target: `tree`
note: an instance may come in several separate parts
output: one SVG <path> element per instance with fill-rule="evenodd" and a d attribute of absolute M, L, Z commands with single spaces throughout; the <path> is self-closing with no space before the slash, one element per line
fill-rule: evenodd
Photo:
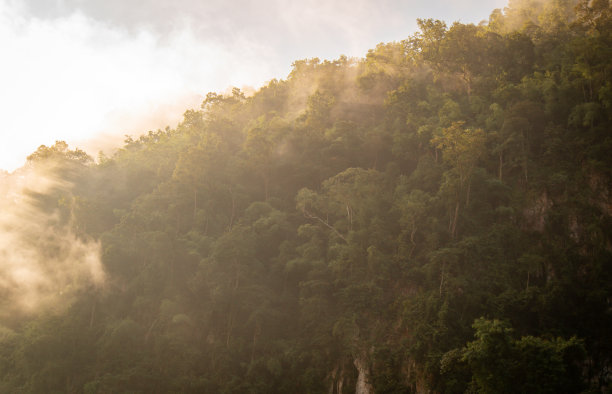
<path fill-rule="evenodd" d="M 470 193 L 470 184 L 472 175 L 478 161 L 483 152 L 486 139 L 483 129 L 469 129 L 463 127 L 465 122 L 461 121 L 459 122 L 453 122 L 451 126 L 442 130 L 442 135 L 437 136 L 432 139 L 432 144 L 438 149 L 442 151 L 444 161 L 450 164 L 451 168 L 447 175 L 447 180 L 444 187 L 449 188 L 454 195 L 455 205 L 454 212 L 451 217 L 449 228 L 452 237 L 455 238 L 460 204 L 464 192 L 465 194 L 465 206 L 469 205 Z"/>
<path fill-rule="evenodd" d="M 466 362 L 472 372 L 472 385 L 480 393 L 514 393 L 518 392 L 541 393 L 578 393 L 583 387 L 581 372 L 579 366 L 585 354 L 582 342 L 575 338 L 567 340 L 559 338 L 548 340 L 539 337 L 525 336 L 518 340 L 513 338 L 513 331 L 509 324 L 503 321 L 480 318 L 474 322 L 475 340 L 469 343 L 461 352 L 461 361 Z M 449 352 L 444 363 L 448 369 L 450 362 L 458 353 Z"/>

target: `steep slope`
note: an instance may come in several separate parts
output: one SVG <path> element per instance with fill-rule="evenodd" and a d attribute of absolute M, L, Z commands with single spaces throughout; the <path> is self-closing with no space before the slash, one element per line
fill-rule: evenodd
<path fill-rule="evenodd" d="M 96 164 L 82 164 L 83 157 L 61 145 L 42 147 L 30 157 L 30 165 L 44 165 L 50 150 L 58 153 L 52 160 L 76 164 L 69 174 L 73 187 L 49 199 L 81 239 L 100 239 L 106 287 L 81 289 L 67 311 L 7 321 L 0 337 L 0 392 L 160 392 L 362 393 L 491 392 L 567 393 L 609 389 L 612 351 L 612 199 L 612 158 L 612 13 L 608 1 L 554 1 L 541 6 L 512 2 L 505 12 L 494 12 L 488 25 L 445 24 L 434 20 L 420 20 L 420 32 L 401 42 L 380 44 L 362 59 L 298 60 L 287 80 L 274 80 L 248 98 L 237 88 L 228 96 L 209 93 L 200 111 L 187 111 L 178 128 L 161 130 L 128 140 L 120 151 Z"/>

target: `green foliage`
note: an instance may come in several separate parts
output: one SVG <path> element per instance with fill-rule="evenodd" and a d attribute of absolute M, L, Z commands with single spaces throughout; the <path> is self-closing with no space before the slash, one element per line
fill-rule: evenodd
<path fill-rule="evenodd" d="M 456 352 L 447 353 L 443 368 L 449 369 L 458 362 L 466 362 L 472 372 L 474 389 L 480 393 L 512 393 L 516 392 L 535 393 L 571 393 L 580 392 L 582 385 L 579 366 L 584 359 L 585 353 L 582 343 L 574 337 L 568 340 L 557 338 L 553 340 L 546 340 L 539 337 L 525 336 L 517 340 L 512 337 L 513 331 L 508 324 L 498 320 L 486 320 L 481 318 L 474 321 L 475 341 L 470 342 L 460 353 L 462 358 L 457 359 Z"/>
<path fill-rule="evenodd" d="M 612 103 L 612 15 L 607 1 L 567 1 L 516 1 L 492 13 L 488 24 L 476 25 L 419 19 L 419 32 L 403 41 L 378 45 L 362 59 L 298 60 L 286 80 L 273 80 L 249 97 L 235 87 L 229 95 L 208 93 L 200 110 L 189 110 L 175 129 L 152 131 L 137 138 L 128 137 L 119 151 L 94 163 L 85 153 L 62 142 L 41 147 L 28 158 L 30 168 L 44 169 L 67 187 L 30 197 L 80 237 L 100 239 L 107 281 L 103 289 L 83 289 L 65 311 L 9 320 L 0 330 L 0 392 L 88 392 L 349 393 L 362 377 L 379 393 L 445 392 L 519 393 L 568 393 L 609 390 L 612 359 L 610 300 L 612 296 L 612 212 L 610 208 Z"/>

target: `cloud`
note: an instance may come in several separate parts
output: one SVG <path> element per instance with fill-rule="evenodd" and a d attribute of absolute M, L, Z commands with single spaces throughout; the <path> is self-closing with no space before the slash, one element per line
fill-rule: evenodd
<path fill-rule="evenodd" d="M 100 259 L 100 245 L 97 241 L 78 238 L 70 229 L 70 223 L 61 219 L 57 210 L 50 210 L 45 205 L 45 196 L 59 192 L 69 196 L 71 184 L 54 175 L 54 166 L 40 167 L 29 166 L 11 174 L 0 174 L 0 318 L 6 319 L 17 315 L 35 313 L 43 309 L 55 309 L 67 306 L 71 302 L 71 297 L 79 291 L 90 286 L 101 286 L 104 282 L 105 276 Z"/>
<path fill-rule="evenodd" d="M 286 77 L 293 61 L 309 57 L 332 59 L 340 55 L 363 56 L 378 43 L 406 38 L 416 30 L 416 17 L 435 17 L 447 20 L 477 21 L 487 17 L 490 11 L 505 4 L 505 0 L 455 2 L 450 0 L 412 1 L 388 0 L 303 0 L 299 1 L 265 0 L 258 2 L 247 0 L 145 0 L 134 2 L 119 0 L 93 1 L 71 0 L 0 0 L 0 46 L 3 50 L 3 60 L 0 64 L 0 105 L 3 110 L 3 121 L 0 127 L 0 168 L 12 170 L 22 164 L 25 157 L 41 144 L 49 145 L 60 138 L 74 144 L 102 134 L 120 144 L 125 134 L 137 134 L 176 123 L 188 107 L 175 110 L 177 102 L 197 106 L 193 97 L 202 97 L 209 91 L 223 91 L 230 86 L 260 86 L 270 79 Z M 168 124 L 155 123 L 162 117 Z"/>
<path fill-rule="evenodd" d="M 80 141 L 102 133 L 121 136 L 120 142 L 124 134 L 145 133 L 147 129 L 133 130 L 135 126 L 144 123 L 153 128 L 164 128 L 167 124 L 156 124 L 151 120 L 160 118 L 159 113 L 174 111 L 177 103 L 195 105 L 193 97 L 202 97 L 209 91 L 223 91 L 227 86 L 260 85 L 279 74 L 267 64 L 273 56 L 266 46 L 242 38 L 234 40 L 231 47 L 214 40 L 203 41 L 197 38 L 191 26 L 187 24 L 162 36 L 158 32 L 142 29 L 130 32 L 120 27 L 93 19 L 78 11 L 50 19 L 42 19 L 23 14 L 23 10 L 0 2 L 0 45 L 4 53 L 0 68 L 0 105 L 3 109 L 3 120 L 0 131 L 3 143 L 0 147 L 0 167 L 11 170 L 23 164 L 25 156 L 42 144 L 51 145 L 55 140 Z M 188 107 L 184 107 L 170 116 L 163 116 L 163 120 L 177 122 Z"/>

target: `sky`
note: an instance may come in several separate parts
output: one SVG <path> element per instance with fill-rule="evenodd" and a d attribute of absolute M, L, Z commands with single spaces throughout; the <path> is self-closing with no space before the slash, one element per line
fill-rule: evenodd
<path fill-rule="evenodd" d="M 335 59 L 342 55 L 362 57 L 378 43 L 401 40 L 416 32 L 416 18 L 433 18 L 451 22 L 476 23 L 486 20 L 493 9 L 505 7 L 507 0 L 164 0 L 0 0 L 0 169 L 12 171 L 25 163 L 26 157 L 42 144 L 52 145 L 57 139 L 86 150 L 95 157 L 100 150 L 110 151 L 121 144 L 125 135 L 137 136 L 152 129 L 176 126 L 186 109 L 198 107 L 207 92 L 224 92 L 234 86 L 245 89 L 257 89 L 273 78 L 284 79 L 290 71 L 293 61 L 306 58 Z"/>

